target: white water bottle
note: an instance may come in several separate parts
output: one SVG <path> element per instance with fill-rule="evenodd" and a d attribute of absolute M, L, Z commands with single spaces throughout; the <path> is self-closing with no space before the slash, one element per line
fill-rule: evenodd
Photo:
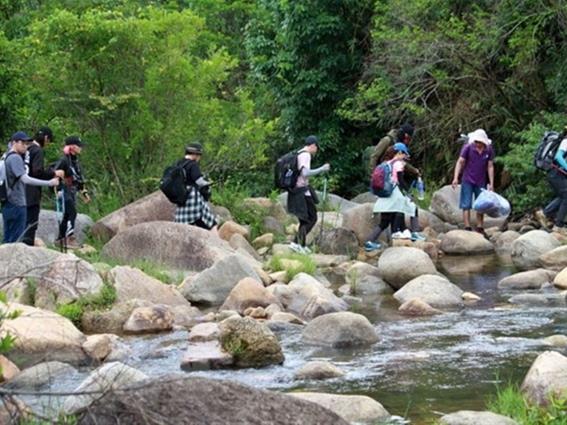
<path fill-rule="evenodd" d="M 424 193 L 425 191 L 424 183 L 421 177 L 418 177 L 417 184 L 416 183 L 417 193 L 418 191 L 417 197 L 419 200 L 423 200 L 425 197 Z"/>

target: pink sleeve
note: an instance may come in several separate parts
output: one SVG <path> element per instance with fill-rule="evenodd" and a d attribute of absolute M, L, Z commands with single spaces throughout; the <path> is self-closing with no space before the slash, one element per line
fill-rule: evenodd
<path fill-rule="evenodd" d="M 300 170 L 303 168 L 310 169 L 311 155 L 307 152 L 303 152 L 299 154 L 297 158 L 298 170 Z"/>

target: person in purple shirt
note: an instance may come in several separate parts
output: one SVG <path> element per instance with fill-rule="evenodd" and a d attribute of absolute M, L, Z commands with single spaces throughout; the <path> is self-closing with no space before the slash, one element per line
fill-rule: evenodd
<path fill-rule="evenodd" d="M 493 190 L 494 184 L 494 151 L 492 148 L 492 142 L 483 129 L 478 129 L 473 132 L 468 134 L 468 143 L 461 149 L 460 156 L 456 164 L 452 186 L 454 190 L 459 182 L 459 176 L 462 174 L 460 201 L 459 207 L 463 210 L 463 218 L 465 230 L 472 230 L 471 223 L 471 216 L 470 212 L 473 202 L 473 196 L 478 197 L 482 189 Z M 475 230 L 480 233 L 484 234 L 484 215 L 477 212 L 477 226 Z"/>

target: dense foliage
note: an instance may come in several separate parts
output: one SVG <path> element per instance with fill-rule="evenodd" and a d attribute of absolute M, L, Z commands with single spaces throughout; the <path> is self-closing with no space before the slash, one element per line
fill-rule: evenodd
<path fill-rule="evenodd" d="M 17 129 L 32 131 L 45 123 L 55 130 L 57 142 L 48 152 L 48 159 L 57 157 L 63 137 L 78 132 L 89 144 L 82 157 L 95 200 L 89 212 L 96 217 L 155 189 L 164 166 L 181 155 L 185 143 L 201 139 L 206 149 L 203 167 L 219 185 L 242 188 L 251 194 L 267 195 L 272 188 L 271 165 L 277 156 L 299 144 L 308 133 L 320 135 L 323 150 L 316 162 L 332 162 L 331 189 L 346 197 L 364 190 L 368 182 L 362 153 L 390 129 L 410 120 L 418 128 L 411 148 L 414 161 L 434 187 L 448 182 L 459 147 L 455 141 L 458 134 L 483 126 L 496 143 L 500 187 L 507 190 L 518 213 L 539 205 L 547 195 L 544 176 L 531 168 L 532 152 L 544 129 L 564 127 L 567 104 L 567 3 L 563 0 L 483 1 L 441 0 L 310 0 L 299 2 L 284 0 L 83 0 L 0 0 L 0 137 L 4 140 Z"/>

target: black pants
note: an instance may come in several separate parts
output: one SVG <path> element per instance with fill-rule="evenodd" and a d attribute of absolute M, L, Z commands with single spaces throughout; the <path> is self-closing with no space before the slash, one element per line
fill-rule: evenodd
<path fill-rule="evenodd" d="M 557 213 L 555 217 L 555 225 L 559 227 L 564 227 L 565 218 L 567 215 L 567 175 L 564 174 L 556 170 L 551 170 L 548 174 L 548 181 L 554 191 L 557 198 L 561 198 L 558 202 L 558 209 Z"/>
<path fill-rule="evenodd" d="M 312 229 L 315 225 L 317 221 L 317 211 L 315 203 L 311 196 L 305 196 L 305 199 L 307 211 L 307 219 L 305 220 L 300 219 L 300 224 L 298 232 L 295 239 L 295 242 L 303 246 L 306 246 L 306 236 Z"/>
<path fill-rule="evenodd" d="M 40 204 L 36 205 L 31 205 L 26 208 L 27 212 L 26 221 L 26 230 L 21 241 L 29 246 L 33 246 L 35 241 L 35 237 L 38 227 L 39 218 L 40 210 Z"/>
<path fill-rule="evenodd" d="M 64 197 L 64 212 L 62 221 L 59 228 L 59 240 L 67 236 L 70 236 L 74 234 L 75 225 L 75 221 L 77 216 L 76 203 L 76 193 L 66 193 Z"/>
<path fill-rule="evenodd" d="M 390 226 L 392 233 L 400 230 L 402 224 L 404 219 L 404 215 L 399 213 L 381 213 L 380 220 L 380 224 L 374 228 L 366 240 L 369 241 L 375 242 L 379 239 L 380 234 Z"/>

